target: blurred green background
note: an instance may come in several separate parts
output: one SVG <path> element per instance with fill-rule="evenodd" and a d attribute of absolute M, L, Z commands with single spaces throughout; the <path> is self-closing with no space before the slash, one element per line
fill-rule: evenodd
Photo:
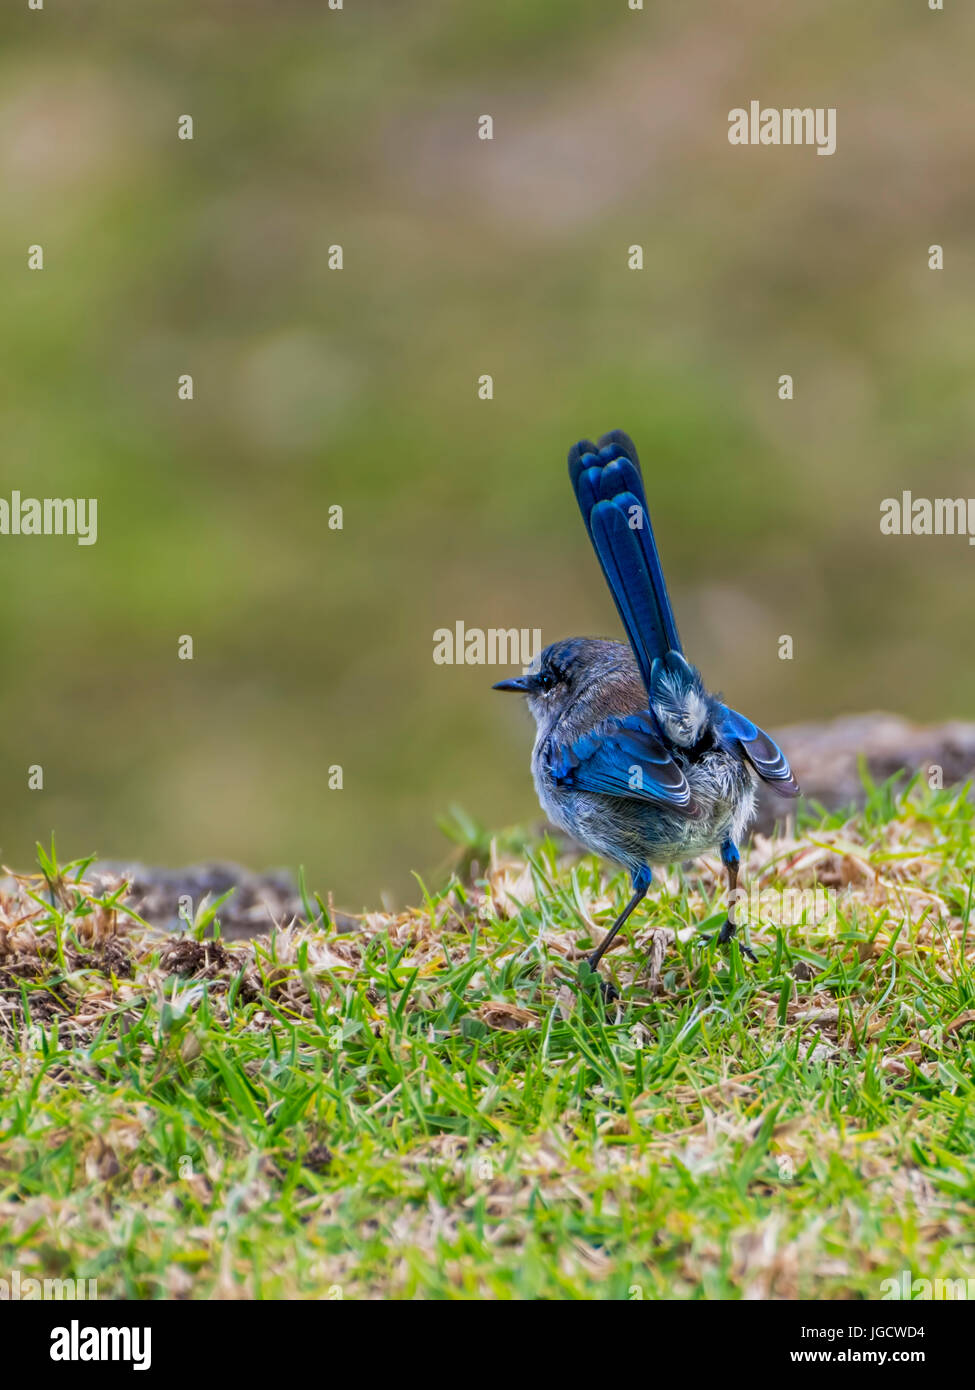
<path fill-rule="evenodd" d="M 346 907 L 405 900 L 448 852 L 434 819 L 454 802 L 489 827 L 534 818 L 528 712 L 490 692 L 496 669 L 434 666 L 432 632 L 442 625 L 541 627 L 543 638 L 619 631 L 565 480 L 565 449 L 579 436 L 622 426 L 636 437 L 685 646 L 713 685 L 767 726 L 881 706 L 926 719 L 973 715 L 975 551 L 960 538 L 882 538 L 879 501 L 906 488 L 930 497 L 972 495 L 975 413 L 975 96 L 971 7 L 721 0 L 629 10 L 623 0 L 492 0 L 492 4 L 348 0 L 342 13 L 295 0 L 25 6 L 0 19 L 0 112 L 3 484 L 0 493 L 99 498 L 99 542 L 0 537 L 2 696 L 0 855 L 21 868 L 55 829 L 60 850 L 173 864 L 227 856 L 256 867 L 305 864 L 311 884 Z M 770 106 L 836 106 L 838 153 L 728 145 L 728 111 L 755 98 Z M 27 272 L 27 246 L 44 245 L 44 272 Z M 177 377 L 194 375 L 195 401 L 177 401 Z M 27 790 L 27 766 L 44 765 L 45 790 Z M 479 374 L 494 375 L 495 400 L 477 400 Z M 927 269 L 932 242 L 945 245 L 945 271 Z M 182 633 L 195 637 L 195 661 L 176 660 Z M 777 378 L 795 376 L 795 401 L 777 399 Z M 475 138 L 482 113 L 494 116 L 494 142 Z M 626 268 L 630 244 L 644 245 L 644 271 Z M 182 113 L 196 122 L 192 143 L 175 138 Z M 328 791 L 327 768 L 342 764 L 345 789 Z M 344 270 L 328 270 L 329 244 L 344 246 Z M 344 531 L 327 529 L 329 505 L 343 505 Z M 781 633 L 793 635 L 795 660 L 777 659 Z"/>

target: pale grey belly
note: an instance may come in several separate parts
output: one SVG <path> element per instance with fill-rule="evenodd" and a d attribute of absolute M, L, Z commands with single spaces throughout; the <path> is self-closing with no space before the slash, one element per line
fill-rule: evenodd
<path fill-rule="evenodd" d="M 754 779 L 744 762 L 719 749 L 686 770 L 695 810 L 681 813 L 639 801 L 555 787 L 533 760 L 534 781 L 540 802 L 550 821 L 590 849 L 632 869 L 644 864 L 672 864 L 715 849 L 727 838 L 739 843 L 752 818 L 754 807 Z"/>

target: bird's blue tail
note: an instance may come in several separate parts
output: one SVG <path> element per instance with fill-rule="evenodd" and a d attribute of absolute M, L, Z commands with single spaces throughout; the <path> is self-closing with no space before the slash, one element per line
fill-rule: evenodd
<path fill-rule="evenodd" d="M 589 537 L 598 557 L 649 693 L 653 661 L 672 652 L 683 652 L 653 534 L 637 453 L 629 437 L 618 429 L 601 437 L 598 446 L 585 439 L 571 448 L 568 460 L 571 480 Z"/>

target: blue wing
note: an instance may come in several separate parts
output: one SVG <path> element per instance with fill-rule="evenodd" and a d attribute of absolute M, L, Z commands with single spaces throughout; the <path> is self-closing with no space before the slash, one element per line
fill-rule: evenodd
<path fill-rule="evenodd" d="M 651 714 L 648 710 L 645 715 L 618 716 L 605 720 L 592 731 L 569 744 L 550 746 L 548 757 L 550 773 L 558 786 L 656 803 L 678 809 L 687 809 L 691 803 L 690 788 L 685 776 L 660 738 Z"/>
<path fill-rule="evenodd" d="M 798 796 L 801 790 L 782 751 L 771 737 L 746 717 L 724 705 L 719 705 L 715 723 L 717 730 L 728 740 L 736 742 L 761 779 L 780 795 L 788 797 Z"/>
<path fill-rule="evenodd" d="M 636 451 L 629 437 L 621 431 L 613 431 L 601 438 L 598 448 L 587 440 L 580 441 L 569 453 L 569 473 L 587 531 L 612 594 L 649 693 L 652 662 L 670 651 L 683 652 L 654 538 Z"/>

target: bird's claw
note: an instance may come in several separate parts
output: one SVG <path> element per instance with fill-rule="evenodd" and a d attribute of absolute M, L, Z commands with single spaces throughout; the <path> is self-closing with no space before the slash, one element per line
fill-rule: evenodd
<path fill-rule="evenodd" d="M 611 982 L 604 979 L 600 979 L 600 990 L 602 994 L 604 1003 L 607 1007 L 621 998 L 619 992 Z"/>
<path fill-rule="evenodd" d="M 716 937 L 719 944 L 725 945 L 736 938 L 737 925 L 727 917 Z M 739 949 L 742 955 L 753 963 L 758 963 L 758 958 L 752 949 L 740 940 L 738 940 Z M 703 938 L 706 943 L 714 939 L 712 933 Z"/>
<path fill-rule="evenodd" d="M 594 982 L 598 982 L 599 987 L 605 1006 L 609 1005 L 620 999 L 620 994 L 613 984 L 598 973 L 598 961 L 595 965 L 592 958 L 588 958 L 586 963 L 590 973 L 590 977 L 587 982 L 587 987 L 591 986 Z"/>

